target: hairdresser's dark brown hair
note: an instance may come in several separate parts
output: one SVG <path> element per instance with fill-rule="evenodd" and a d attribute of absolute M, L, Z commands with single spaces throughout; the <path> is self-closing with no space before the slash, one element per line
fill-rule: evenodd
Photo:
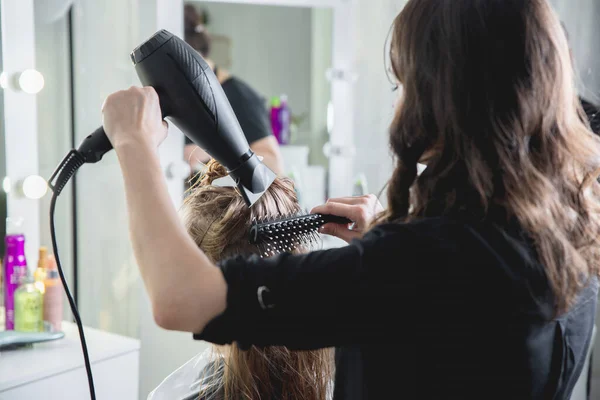
<path fill-rule="evenodd" d="M 184 9 L 184 40 L 204 57 L 209 57 L 211 49 L 211 39 L 206 29 L 206 20 L 205 13 L 201 13 L 193 4 L 185 4 Z"/>
<path fill-rule="evenodd" d="M 278 177 L 264 195 L 249 209 L 236 188 L 211 186 L 215 180 L 227 175 L 226 169 L 216 161 L 210 160 L 198 184 L 192 187 L 182 209 L 185 226 L 196 243 L 214 263 L 231 256 L 256 254 L 260 251 L 248 242 L 248 234 L 252 219 L 299 212 L 300 208 L 292 181 L 286 178 Z M 326 400 L 328 388 L 332 379 L 332 353 L 329 349 L 309 351 L 292 351 L 284 347 L 276 346 L 261 348 L 252 347 L 247 351 L 240 350 L 235 344 L 222 351 L 225 362 L 222 386 L 226 400 L 249 399 L 316 400 Z"/>
<path fill-rule="evenodd" d="M 389 210 L 382 218 L 387 221 L 408 221 L 419 218 L 463 213 L 502 225 L 516 220 L 535 243 L 536 251 L 554 291 L 557 313 L 565 312 L 589 277 L 598 275 L 600 270 L 599 221 L 599 187 L 597 181 L 600 151 L 599 139 L 588 129 L 574 87 L 574 79 L 567 41 L 557 17 L 546 0 L 410 0 L 394 22 L 391 44 L 392 70 L 404 89 L 391 127 L 390 145 L 397 162 L 388 191 Z M 417 178 L 417 161 L 426 159 L 429 168 Z"/>

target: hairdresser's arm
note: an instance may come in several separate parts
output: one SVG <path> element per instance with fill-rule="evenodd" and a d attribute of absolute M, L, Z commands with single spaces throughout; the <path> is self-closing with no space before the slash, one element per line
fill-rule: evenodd
<path fill-rule="evenodd" d="M 158 146 L 166 136 L 167 128 L 162 120 L 157 95 L 152 88 L 133 88 L 113 94 L 108 97 L 103 108 L 105 130 L 117 153 L 124 177 L 132 244 L 142 277 L 150 297 L 156 322 L 163 328 L 198 333 L 212 319 L 225 310 L 227 286 L 222 274 L 197 247 L 185 230 L 179 219 L 168 193 L 157 150 Z"/>

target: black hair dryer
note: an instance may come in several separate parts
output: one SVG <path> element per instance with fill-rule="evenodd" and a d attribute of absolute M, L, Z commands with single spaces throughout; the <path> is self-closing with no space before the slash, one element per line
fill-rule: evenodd
<path fill-rule="evenodd" d="M 152 86 L 158 93 L 163 116 L 180 128 L 188 138 L 205 150 L 229 170 L 248 206 L 254 204 L 270 186 L 276 176 L 269 168 L 265 166 L 251 150 L 228 100 L 220 84 L 212 70 L 202 56 L 184 41 L 165 30 L 160 30 L 130 54 L 141 83 L 146 86 Z M 94 163 L 99 161 L 112 147 L 101 127 L 83 141 L 77 152 L 84 163 Z"/>

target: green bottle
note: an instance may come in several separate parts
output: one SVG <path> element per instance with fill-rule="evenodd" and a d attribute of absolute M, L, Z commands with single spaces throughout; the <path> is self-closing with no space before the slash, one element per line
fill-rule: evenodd
<path fill-rule="evenodd" d="M 19 288 L 15 291 L 14 298 L 15 331 L 26 332 L 39 332 L 43 331 L 43 296 L 39 289 L 35 286 L 35 279 L 29 274 L 23 279 Z"/>

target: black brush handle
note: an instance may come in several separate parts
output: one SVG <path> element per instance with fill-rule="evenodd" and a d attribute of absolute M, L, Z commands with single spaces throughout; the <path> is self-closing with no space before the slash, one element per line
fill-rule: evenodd
<path fill-rule="evenodd" d="M 345 225 L 353 223 L 354 222 L 348 219 L 348 218 L 332 215 L 325 215 L 321 214 L 322 219 L 324 220 L 324 224 L 330 223 L 341 224 Z"/>

